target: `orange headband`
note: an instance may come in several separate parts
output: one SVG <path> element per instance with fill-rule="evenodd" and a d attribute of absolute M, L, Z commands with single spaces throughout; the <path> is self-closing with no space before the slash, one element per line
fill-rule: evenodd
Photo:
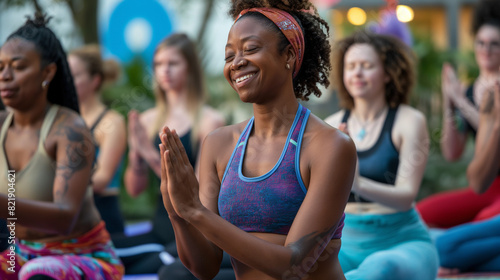
<path fill-rule="evenodd" d="M 285 36 L 292 46 L 297 56 L 294 69 L 293 78 L 295 78 L 299 71 L 303 60 L 303 55 L 305 47 L 304 35 L 298 23 L 291 14 L 285 11 L 279 9 L 273 8 L 266 8 L 252 8 L 243 10 L 239 15 L 235 21 L 236 22 L 240 17 L 249 12 L 257 12 L 263 15 L 269 19 L 276 24 L 276 25 Z"/>

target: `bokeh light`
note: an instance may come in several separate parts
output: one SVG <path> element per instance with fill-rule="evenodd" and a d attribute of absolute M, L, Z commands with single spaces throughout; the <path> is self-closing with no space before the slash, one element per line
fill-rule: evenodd
<path fill-rule="evenodd" d="M 413 20 L 414 16 L 414 12 L 412 8 L 408 6 L 404 5 L 398 5 L 396 9 L 396 12 L 398 20 L 402 22 L 409 22 Z"/>
<path fill-rule="evenodd" d="M 358 7 L 353 7 L 349 9 L 347 13 L 347 18 L 350 23 L 354 25 L 363 25 L 366 21 L 367 17 L 366 12 L 362 9 Z"/>

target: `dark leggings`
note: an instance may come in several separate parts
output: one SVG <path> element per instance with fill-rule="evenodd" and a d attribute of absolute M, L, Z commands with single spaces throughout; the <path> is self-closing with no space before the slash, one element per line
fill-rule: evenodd
<path fill-rule="evenodd" d="M 125 267 L 125 274 L 156 274 L 163 264 L 159 256 L 159 252 L 166 251 L 173 256 L 177 256 L 175 245 L 175 237 L 174 232 L 160 195 L 155 215 L 152 222 L 153 226 L 152 230 L 148 233 L 132 236 L 126 236 L 123 234 L 116 234 L 110 235 L 117 251 L 117 253 Z"/>
<path fill-rule="evenodd" d="M 35 275 L 31 277 L 27 280 L 57 280 L 57 279 L 44 275 Z"/>
<path fill-rule="evenodd" d="M 184 266 L 178 257 L 172 264 L 168 265 L 163 265 L 160 269 L 158 273 L 159 280 L 197 280 L 197 278 Z M 231 264 L 230 257 L 227 253 L 224 252 L 222 261 L 220 269 L 214 280 L 235 280 L 236 278 Z"/>
<path fill-rule="evenodd" d="M 4 219 L 0 219 L 0 252 L 2 252 L 7 248 L 9 244 L 8 243 L 9 232 L 6 225 L 6 220 Z"/>
<path fill-rule="evenodd" d="M 124 219 L 122 215 L 120 206 L 119 202 L 119 198 L 117 195 L 101 196 L 97 194 L 94 194 L 94 202 L 100 214 L 102 219 L 106 223 L 106 228 L 110 234 L 123 233 L 124 231 Z"/>

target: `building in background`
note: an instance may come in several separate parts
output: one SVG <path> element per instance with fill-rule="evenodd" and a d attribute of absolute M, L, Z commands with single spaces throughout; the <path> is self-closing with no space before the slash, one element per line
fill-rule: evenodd
<path fill-rule="evenodd" d="M 412 16 L 408 23 L 412 31 L 416 36 L 427 37 L 433 41 L 438 47 L 443 49 L 448 48 L 452 50 L 459 49 L 472 49 L 472 35 L 470 29 L 471 24 L 473 7 L 477 0 L 401 0 L 397 3 L 406 7 L 402 11 L 402 16 Z M 364 25 L 372 21 L 376 21 L 379 15 L 379 11 L 388 5 L 388 3 L 397 1 L 379 0 L 341 0 L 329 7 L 331 20 L 334 30 L 334 37 L 339 38 L 345 35 L 345 30 L 350 30 L 355 25 Z"/>

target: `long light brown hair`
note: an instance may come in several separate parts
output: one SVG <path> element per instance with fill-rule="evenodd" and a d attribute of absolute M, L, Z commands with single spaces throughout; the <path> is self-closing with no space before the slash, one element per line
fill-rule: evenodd
<path fill-rule="evenodd" d="M 178 50 L 186 61 L 188 66 L 186 83 L 187 91 L 188 109 L 193 121 L 192 134 L 192 141 L 199 132 L 199 122 L 201 110 L 205 101 L 206 94 L 203 73 L 195 44 L 191 41 L 187 35 L 182 33 L 175 33 L 162 40 L 156 47 L 154 55 L 156 55 L 161 50 L 174 47 Z M 154 134 L 149 137 L 154 138 L 163 125 L 168 112 L 170 108 L 166 98 L 166 93 L 158 84 L 154 78 L 153 80 L 153 88 L 155 96 L 157 113 L 153 133 Z"/>

